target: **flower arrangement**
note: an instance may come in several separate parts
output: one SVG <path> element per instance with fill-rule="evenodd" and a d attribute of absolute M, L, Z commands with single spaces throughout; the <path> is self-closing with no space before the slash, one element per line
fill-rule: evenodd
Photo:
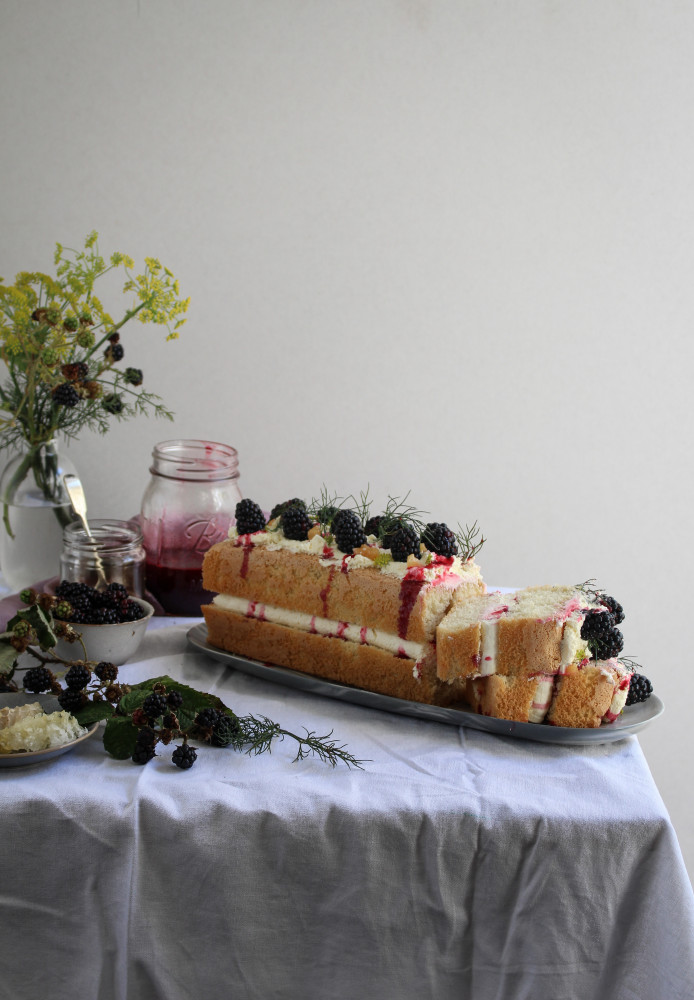
<path fill-rule="evenodd" d="M 7 515 L 7 495 L 31 471 L 46 500 L 54 500 L 60 487 L 45 451 L 58 432 L 67 439 L 75 438 L 84 427 L 106 433 L 112 419 L 122 420 L 143 413 L 172 419 L 159 397 L 142 389 L 143 373 L 139 368 L 120 366 L 125 354 L 120 331 L 132 319 L 167 327 L 167 340 L 177 337 L 190 301 L 181 298 L 177 279 L 156 258 L 146 257 L 141 273 L 136 273 L 133 259 L 117 251 L 107 261 L 100 253 L 95 230 L 86 237 L 83 250 L 75 251 L 56 243 L 54 277 L 40 272 L 19 272 L 11 286 L 0 279 L 0 356 L 7 368 L 7 378 L 0 385 L 0 450 L 24 446 L 26 453 L 4 492 L 5 528 L 12 534 Z M 108 313 L 95 291 L 96 282 L 120 267 L 126 275 L 122 293 L 132 297 L 129 305 L 117 321 Z"/>

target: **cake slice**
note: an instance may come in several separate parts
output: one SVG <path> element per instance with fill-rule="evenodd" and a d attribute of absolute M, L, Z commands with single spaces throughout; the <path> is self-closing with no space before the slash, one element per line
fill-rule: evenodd
<path fill-rule="evenodd" d="M 552 700 L 554 689 L 554 675 L 540 674 L 528 677 L 493 674 L 489 676 L 470 678 L 466 681 L 465 694 L 466 702 L 480 714 L 513 721 L 539 723 L 543 722 Z"/>
<path fill-rule="evenodd" d="M 632 671 L 615 658 L 605 661 L 584 661 L 570 666 L 563 675 L 556 678 L 552 702 L 547 713 L 546 721 L 551 725 L 578 728 L 597 728 L 603 723 L 613 722 L 621 713 L 626 703 Z"/>
<path fill-rule="evenodd" d="M 451 610 L 444 616 L 436 631 L 438 674 L 443 681 L 452 681 L 496 674 L 526 678 L 533 675 L 553 675 L 564 672 L 570 664 L 584 656 L 586 643 L 581 641 L 581 626 L 586 614 L 593 606 L 584 593 L 575 587 L 545 586 L 529 588 L 505 595 L 497 592 L 468 599 L 461 595 L 454 599 Z"/>

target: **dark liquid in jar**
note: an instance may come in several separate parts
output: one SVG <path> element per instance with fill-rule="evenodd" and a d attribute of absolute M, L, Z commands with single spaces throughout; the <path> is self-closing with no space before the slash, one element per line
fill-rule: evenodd
<path fill-rule="evenodd" d="M 215 595 L 202 587 L 202 568 L 160 566 L 146 562 L 146 587 L 169 614 L 190 617 L 202 617 L 201 605 L 210 603 Z"/>

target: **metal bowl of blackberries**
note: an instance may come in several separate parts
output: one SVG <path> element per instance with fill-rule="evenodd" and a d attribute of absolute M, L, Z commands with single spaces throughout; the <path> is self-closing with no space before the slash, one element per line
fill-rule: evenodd
<path fill-rule="evenodd" d="M 115 582 L 110 583 L 103 589 L 94 588 L 84 583 L 61 581 L 55 590 L 56 604 L 53 609 L 54 618 L 67 623 L 80 635 L 86 649 L 86 659 L 96 661 L 106 661 L 120 666 L 135 655 L 142 641 L 150 619 L 154 613 L 154 607 L 144 599 L 130 595 L 122 584 Z M 61 638 L 56 646 L 58 654 L 68 659 L 81 658 L 82 650 L 79 640 L 69 643 Z"/>

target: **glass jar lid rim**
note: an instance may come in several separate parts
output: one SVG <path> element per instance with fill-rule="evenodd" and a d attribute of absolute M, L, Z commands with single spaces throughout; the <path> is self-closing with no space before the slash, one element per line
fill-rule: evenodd
<path fill-rule="evenodd" d="M 150 474 L 172 479 L 207 480 L 238 478 L 238 452 L 234 447 L 224 443 L 198 439 L 175 439 L 158 443 L 152 451 L 153 463 L 150 469 Z"/>
<path fill-rule="evenodd" d="M 143 542 L 143 535 L 141 527 L 135 519 L 127 521 L 107 518 L 89 518 L 88 523 L 94 540 L 90 539 L 80 521 L 73 521 L 66 525 L 63 533 L 65 546 L 93 551 L 97 548 L 107 547 L 111 551 L 141 546 Z"/>

